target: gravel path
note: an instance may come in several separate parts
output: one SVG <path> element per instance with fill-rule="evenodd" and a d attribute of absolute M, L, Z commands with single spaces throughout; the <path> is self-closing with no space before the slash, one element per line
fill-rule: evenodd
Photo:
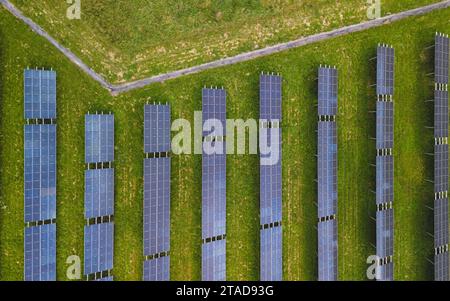
<path fill-rule="evenodd" d="M 344 27 L 334 30 L 313 35 L 288 42 L 279 44 L 265 48 L 240 54 L 236 56 L 226 58 L 200 65 L 147 78 L 127 83 L 116 85 L 109 83 L 100 75 L 93 70 L 72 52 L 60 44 L 38 25 L 30 19 L 26 17 L 12 4 L 7 0 L 0 0 L 0 3 L 10 12 L 19 19 L 26 23 L 32 30 L 46 39 L 65 55 L 69 59 L 91 77 L 114 95 L 141 88 L 151 84 L 165 81 L 183 76 L 200 72 L 206 70 L 243 62 L 291 49 L 332 38 L 369 29 L 387 24 L 413 16 L 423 15 L 433 11 L 450 7 L 450 0 L 444 1 L 430 5 L 399 13 L 357 24 Z"/>

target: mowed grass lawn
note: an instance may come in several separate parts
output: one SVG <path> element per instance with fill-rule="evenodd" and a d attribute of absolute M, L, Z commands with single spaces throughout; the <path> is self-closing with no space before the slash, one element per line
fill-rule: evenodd
<path fill-rule="evenodd" d="M 66 17 L 66 12 L 69 7 L 66 1 L 56 0 L 33 1 L 21 0 L 10 0 L 21 10 L 39 24 L 64 45 L 73 51 L 98 72 L 111 81 L 119 83 L 192 66 L 274 44 L 368 20 L 367 13 L 368 5 L 366 0 L 343 0 L 339 1 L 321 0 L 277 0 L 182 0 L 81 0 L 81 20 L 71 20 Z M 381 0 L 381 14 L 385 15 L 437 2 L 439 0 Z"/>
<path fill-rule="evenodd" d="M 261 71 L 280 72 L 283 76 L 283 248 L 284 280 L 317 280 L 316 185 L 316 77 L 319 64 L 337 65 L 339 69 L 339 215 L 339 279 L 344 280 L 366 280 L 367 256 L 375 254 L 375 197 L 372 192 L 375 188 L 375 143 L 371 138 L 375 136 L 374 96 L 375 62 L 369 60 L 375 56 L 377 42 L 393 44 L 396 49 L 395 174 L 395 278 L 401 280 L 432 280 L 433 268 L 427 259 L 432 259 L 433 241 L 427 233 L 433 230 L 433 213 L 425 206 L 431 206 L 433 199 L 433 186 L 425 180 L 432 178 L 433 161 L 425 154 L 433 150 L 432 132 L 426 126 L 432 126 L 433 104 L 424 102 L 432 96 L 433 87 L 427 73 L 432 72 L 432 52 L 424 49 L 433 43 L 435 31 L 450 32 L 450 9 L 403 21 L 384 27 L 331 40 L 245 63 L 209 71 L 152 86 L 113 98 L 48 44 L 4 10 L 0 10 L 0 280 L 22 280 L 23 270 L 23 111 L 22 72 L 27 66 L 53 68 L 58 72 L 58 111 L 57 258 L 58 280 L 66 280 L 66 258 L 70 255 L 83 256 L 84 114 L 90 111 L 113 111 L 116 119 L 116 194 L 114 275 L 116 280 L 140 280 L 142 275 L 142 215 L 143 105 L 147 102 L 171 102 L 173 118 L 193 120 L 194 110 L 201 110 L 201 88 L 206 85 L 223 86 L 228 90 L 228 118 L 258 118 L 258 78 Z M 259 276 L 259 180 L 258 157 L 249 155 L 227 157 L 227 279 L 232 280 L 257 280 Z M 201 156 L 173 156 L 172 183 L 171 273 L 172 280 L 199 280 L 201 276 Z"/>

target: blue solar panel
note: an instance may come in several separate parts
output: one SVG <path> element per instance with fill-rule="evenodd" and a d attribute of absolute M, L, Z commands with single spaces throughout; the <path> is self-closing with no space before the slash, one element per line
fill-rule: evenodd
<path fill-rule="evenodd" d="M 113 276 L 111 276 L 109 277 L 102 278 L 96 279 L 94 280 L 96 281 L 114 281 Z"/>
<path fill-rule="evenodd" d="M 217 120 L 219 121 L 223 132 L 214 136 L 225 136 L 226 126 L 226 91 L 222 89 L 206 89 L 206 88 L 202 90 L 202 114 L 203 124 L 208 121 Z M 207 136 L 213 133 L 211 131 L 207 131 L 203 130 L 203 136 Z M 214 130 L 218 131 L 219 129 L 215 128 L 216 124 L 213 124 Z"/>
<path fill-rule="evenodd" d="M 85 163 L 89 163 L 114 162 L 114 115 L 88 115 L 85 116 Z"/>
<path fill-rule="evenodd" d="M 158 254 L 162 252 L 168 252 L 170 249 L 170 178 L 171 170 L 170 166 L 171 162 L 171 158 L 153 158 L 144 160 L 144 256 Z"/>
<path fill-rule="evenodd" d="M 446 252 L 445 253 L 437 254 L 435 256 L 435 280 L 438 281 L 448 281 L 450 280 L 449 273 L 450 260 L 449 259 L 449 254 L 450 253 Z"/>
<path fill-rule="evenodd" d="M 386 263 L 380 266 L 378 266 L 378 271 L 377 280 L 380 281 L 393 281 L 394 279 L 394 266 L 393 262 L 388 262 L 390 263 Z"/>
<path fill-rule="evenodd" d="M 337 256 L 338 252 L 337 229 L 337 224 L 336 220 L 330 220 L 323 222 L 318 223 L 318 249 L 319 281 L 337 281 Z"/>
<path fill-rule="evenodd" d="M 434 178 L 435 192 L 444 192 L 448 191 L 449 185 L 449 148 L 448 144 L 440 144 L 435 146 L 435 163 L 434 174 L 435 172 Z"/>
<path fill-rule="evenodd" d="M 392 208 L 387 210 L 377 211 L 376 221 L 377 225 L 377 256 L 380 258 L 385 258 L 393 255 L 394 249 L 394 213 Z"/>
<path fill-rule="evenodd" d="M 171 128 L 171 122 L 170 124 L 171 117 L 170 110 L 170 106 L 166 105 L 146 105 L 144 111 L 144 143 L 145 153 L 152 153 L 169 152 L 171 148 L 170 134 Z"/>
<path fill-rule="evenodd" d="M 164 257 L 160 257 L 155 259 L 144 261 L 144 266 L 143 281 L 170 281 L 170 259 L 168 255 Z"/>
<path fill-rule="evenodd" d="M 260 280 L 263 281 L 282 281 L 282 226 L 277 227 L 262 229 L 260 232 Z"/>
<path fill-rule="evenodd" d="M 394 48 L 387 46 L 378 46 L 377 53 L 377 95 L 394 95 L 394 62 L 395 52 Z"/>
<path fill-rule="evenodd" d="M 56 119 L 56 72 L 43 70 L 24 70 L 24 113 L 26 119 Z"/>
<path fill-rule="evenodd" d="M 448 137 L 449 133 L 449 117 L 448 115 L 449 109 L 448 105 L 449 101 L 448 95 L 448 91 L 439 90 L 435 90 L 435 114 L 434 112 L 435 119 L 434 134 L 436 138 L 444 137 Z"/>
<path fill-rule="evenodd" d="M 261 74 L 260 77 L 260 119 L 269 121 L 272 120 L 281 121 L 282 119 L 281 103 L 282 99 L 282 77 L 277 75 L 271 75 Z"/>
<path fill-rule="evenodd" d="M 337 212 L 337 128 L 335 122 L 319 122 L 318 129 L 318 198 L 318 218 L 335 215 Z"/>
<path fill-rule="evenodd" d="M 226 281 L 226 239 L 223 240 L 215 241 L 208 243 L 202 244 L 202 281 Z"/>
<path fill-rule="evenodd" d="M 93 170 L 85 170 L 85 218 L 88 219 L 98 217 L 114 215 L 114 169 L 97 169 Z"/>
<path fill-rule="evenodd" d="M 439 84 L 449 84 L 449 40 L 448 36 L 438 33 L 435 38 L 435 82 Z"/>
<path fill-rule="evenodd" d="M 226 233 L 226 155 L 203 155 L 202 164 L 202 238 L 204 239 L 218 236 Z"/>
<path fill-rule="evenodd" d="M 113 267 L 114 234 L 114 223 L 101 223 L 88 226 L 85 226 L 84 231 L 84 274 L 87 275 L 94 273 L 111 270 Z"/>
<path fill-rule="evenodd" d="M 43 226 L 29 227 L 25 228 L 24 259 L 25 264 L 24 277 L 25 281 L 56 281 L 56 225 L 54 224 L 41 225 Z"/>
<path fill-rule="evenodd" d="M 390 101 L 386 102 L 382 101 L 378 101 L 377 104 L 377 137 L 376 139 L 377 149 L 388 149 L 394 147 L 394 104 Z"/>
<path fill-rule="evenodd" d="M 336 68 L 321 67 L 319 68 L 318 101 L 318 106 L 319 116 L 330 116 L 337 115 L 338 86 L 338 72 Z"/>
<path fill-rule="evenodd" d="M 376 187 L 377 191 L 376 196 L 376 201 L 377 205 L 392 202 L 394 201 L 394 160 L 393 156 L 378 156 L 376 159 Z"/>
<path fill-rule="evenodd" d="M 56 218 L 56 125 L 27 125 L 24 127 L 25 137 L 25 148 L 24 175 L 25 185 L 24 190 L 25 210 L 24 217 L 26 222 L 41 221 Z"/>
<path fill-rule="evenodd" d="M 435 248 L 438 248 L 442 246 L 446 246 L 449 242 L 449 218 L 448 213 L 449 211 L 448 198 L 441 198 L 434 201 L 434 232 Z"/>

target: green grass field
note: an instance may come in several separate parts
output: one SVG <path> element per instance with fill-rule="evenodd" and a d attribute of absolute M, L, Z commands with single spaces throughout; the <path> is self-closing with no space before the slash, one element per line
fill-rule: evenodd
<path fill-rule="evenodd" d="M 375 144 L 371 137 L 375 137 L 374 96 L 375 64 L 369 59 L 375 56 L 377 42 L 393 44 L 396 49 L 395 176 L 395 278 L 399 280 L 433 280 L 433 266 L 426 260 L 433 255 L 433 240 L 427 233 L 433 230 L 433 214 L 425 206 L 431 206 L 433 199 L 433 186 L 425 180 L 432 177 L 433 161 L 424 154 L 433 150 L 432 132 L 424 127 L 432 124 L 433 113 L 432 104 L 424 102 L 432 96 L 431 78 L 426 76 L 432 69 L 432 53 L 423 49 L 432 44 L 435 31 L 450 32 L 450 9 L 410 19 L 372 30 L 330 40 L 249 62 L 205 72 L 155 85 L 116 97 L 110 95 L 52 47 L 0 7 L 0 280 L 21 280 L 23 273 L 23 112 L 22 72 L 27 66 L 53 68 L 58 72 L 58 101 L 57 268 L 59 280 L 66 280 L 66 258 L 70 255 L 83 256 L 84 114 L 90 111 L 113 111 L 116 119 L 116 194 L 114 275 L 116 280 L 140 280 L 142 263 L 142 213 L 143 105 L 147 102 L 171 102 L 173 118 L 193 119 L 194 110 L 201 110 L 201 88 L 205 85 L 224 86 L 228 92 L 228 118 L 258 118 L 258 78 L 261 71 L 279 71 L 284 77 L 283 106 L 283 224 L 284 280 L 317 280 L 316 187 L 316 90 L 317 68 L 319 64 L 337 65 L 340 71 L 339 104 L 339 214 L 339 279 L 344 280 L 366 280 L 367 257 L 375 253 L 375 224 L 371 217 L 375 216 L 375 167 Z M 258 157 L 250 155 L 228 156 L 227 173 L 227 280 L 257 280 L 259 276 L 259 184 Z M 201 275 L 201 156 L 173 156 L 172 176 L 171 276 L 173 280 L 199 280 Z"/>
<path fill-rule="evenodd" d="M 343 0 L 339 1 L 321 0 L 245 0 L 151 0 L 81 0 L 81 20 L 69 20 L 66 16 L 66 11 L 69 6 L 66 1 L 54 0 L 39 1 L 11 0 L 14 4 L 80 57 L 98 72 L 111 81 L 117 83 L 128 81 L 196 65 L 214 60 L 320 32 L 333 29 L 367 20 L 367 0 Z M 439 0 L 382 0 L 382 16 L 436 2 Z"/>

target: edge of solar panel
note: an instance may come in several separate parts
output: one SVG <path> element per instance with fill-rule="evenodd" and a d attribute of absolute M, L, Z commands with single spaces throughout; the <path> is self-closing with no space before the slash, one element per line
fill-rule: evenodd
<path fill-rule="evenodd" d="M 222 239 L 207 243 L 202 244 L 202 281 L 226 281 L 226 239 Z"/>
<path fill-rule="evenodd" d="M 337 229 L 337 221 L 335 219 L 318 223 L 318 272 L 319 272 L 318 276 L 319 281 L 336 281 L 337 279 L 338 250 Z"/>
<path fill-rule="evenodd" d="M 24 82 L 24 115 L 25 119 L 56 119 L 56 72 L 52 70 L 25 69 L 23 74 Z M 38 94 L 38 100 L 34 101 L 35 94 Z M 40 109 L 34 109 L 34 106 L 38 104 Z M 36 87 L 34 86 L 35 80 L 39 80 Z M 42 79 L 47 80 L 47 82 L 42 83 Z M 34 91 L 34 88 L 38 88 L 38 91 Z M 42 98 L 48 98 L 45 102 Z M 43 104 L 46 110 L 42 108 Z M 47 88 L 45 92 L 43 88 Z M 42 78 L 43 74 L 45 78 Z M 37 75 L 40 78 L 36 78 Z"/>
<path fill-rule="evenodd" d="M 156 153 L 169 152 L 171 149 L 171 143 L 170 139 L 171 131 L 171 114 L 170 105 L 152 105 L 148 104 L 144 106 L 144 153 Z"/>
<path fill-rule="evenodd" d="M 147 256 L 170 251 L 170 184 L 171 166 L 171 157 L 166 157 L 164 158 L 152 158 L 144 159 L 144 232 L 144 255 Z M 153 174 L 157 180 L 151 180 L 152 174 L 148 174 L 153 167 L 162 168 L 163 172 L 157 175 Z M 162 201 L 163 209 L 162 212 L 159 207 L 155 211 L 151 211 L 152 203 L 153 199 L 155 202 Z M 154 219 L 162 219 L 162 224 L 151 226 L 152 218 L 152 214 Z M 158 195 L 151 195 L 149 185 L 157 185 L 158 191 L 154 190 L 152 191 Z M 152 241 L 156 242 L 152 247 Z M 156 200 L 155 201 L 155 197 L 160 199 Z M 161 239 L 162 243 L 158 243 Z M 166 183 L 162 185 L 158 184 Z"/>
<path fill-rule="evenodd" d="M 114 224 L 112 221 L 107 223 L 103 223 L 84 226 L 84 275 L 88 275 L 99 272 L 110 270 L 113 268 L 114 251 Z M 92 241 L 97 237 L 97 240 L 93 243 L 95 244 L 92 248 L 96 250 L 103 250 L 102 254 L 93 254 L 92 250 L 88 248 L 93 245 Z M 103 235 L 100 242 L 98 242 L 98 238 L 103 232 Z"/>
<path fill-rule="evenodd" d="M 30 227 L 25 227 L 24 232 L 24 281 L 56 281 L 56 224 L 47 224 L 43 225 Z M 31 239 L 35 236 L 37 236 L 38 241 Z M 47 244 L 43 248 L 42 243 Z M 34 245 L 38 242 L 38 246 Z"/>
<path fill-rule="evenodd" d="M 270 228 L 260 230 L 260 281 L 282 281 L 282 226 Z"/>
<path fill-rule="evenodd" d="M 449 82 L 449 36 L 441 33 L 436 33 L 435 40 L 435 82 L 439 84 L 448 84 Z"/>
<path fill-rule="evenodd" d="M 95 169 L 85 170 L 85 190 L 84 194 L 85 206 L 85 218 L 88 219 L 98 217 L 109 216 L 114 215 L 114 180 L 115 171 L 112 167 L 108 169 Z M 94 192 L 95 189 L 101 189 L 100 194 Z M 97 185 L 94 181 L 101 181 L 100 185 Z M 93 182 L 88 182 L 91 178 Z M 95 199 L 96 194 L 99 198 Z"/>
<path fill-rule="evenodd" d="M 143 266 L 143 281 L 170 281 L 170 256 L 165 256 L 154 259 L 144 261 Z"/>
<path fill-rule="evenodd" d="M 85 163 L 90 164 L 88 163 L 114 162 L 114 131 L 115 127 L 114 122 L 114 114 L 85 114 Z M 89 129 L 90 124 L 96 125 L 96 129 Z M 94 140 L 93 134 L 97 135 Z"/>

